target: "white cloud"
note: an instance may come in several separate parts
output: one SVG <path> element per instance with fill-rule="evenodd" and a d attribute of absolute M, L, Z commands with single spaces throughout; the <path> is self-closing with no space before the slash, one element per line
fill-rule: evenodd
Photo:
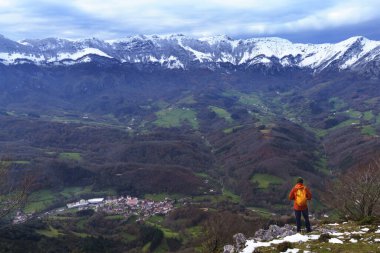
<path fill-rule="evenodd" d="M 377 11 L 380 7 L 380 1 L 367 0 L 359 1 L 322 1 L 326 4 L 319 4 L 320 9 L 313 10 L 313 4 L 304 0 L 284 0 L 280 1 L 272 0 L 255 0 L 251 1 L 243 0 L 226 1 L 220 0 L 195 0 L 190 2 L 181 0 L 167 1 L 142 0 L 138 1 L 96 0 L 76 0 L 74 5 L 81 10 L 89 14 L 113 21 L 119 24 L 127 24 L 139 27 L 142 33 L 154 33 L 155 29 L 160 32 L 166 29 L 183 30 L 193 34 L 219 34 L 228 33 L 237 34 L 241 32 L 263 34 L 274 34 L 280 32 L 295 32 L 309 29 L 318 30 L 333 26 L 335 27 L 367 21 L 380 16 Z M 292 11 L 299 14 L 288 15 Z M 213 20 L 218 13 L 217 21 Z M 231 27 L 239 29 L 231 29 Z"/>
<path fill-rule="evenodd" d="M 363 22 L 369 21 L 379 17 L 378 9 L 380 8 L 380 2 L 370 1 L 364 1 L 358 2 L 348 1 L 344 3 L 336 5 L 330 8 L 318 11 L 310 15 L 297 20 L 295 20 L 281 24 L 269 24 L 267 28 L 272 33 L 276 33 L 282 31 L 294 32 L 298 32 L 308 30 L 323 30 L 321 29 L 357 24 Z"/>
<path fill-rule="evenodd" d="M 12 6 L 12 1 L 8 0 L 1 0 L 0 3 L 0 8 L 8 8 Z"/>
<path fill-rule="evenodd" d="M 7 36 L 11 34 L 20 38 L 42 36 L 79 37 L 77 36 L 89 37 L 98 36 L 102 38 L 121 37 L 132 34 L 175 33 L 179 32 L 197 36 L 206 36 L 220 34 L 236 35 L 249 34 L 253 36 L 258 35 L 266 35 L 270 36 L 287 33 L 300 33 L 306 31 L 318 31 L 358 24 L 380 18 L 380 0 L 340 0 L 320 1 L 298 0 L 235 0 L 231 1 L 221 0 L 160 0 L 65 0 L 0 0 L 0 32 Z"/>

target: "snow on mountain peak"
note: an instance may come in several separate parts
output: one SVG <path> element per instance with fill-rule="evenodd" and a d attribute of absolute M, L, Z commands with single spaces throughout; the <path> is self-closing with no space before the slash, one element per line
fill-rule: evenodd
<path fill-rule="evenodd" d="M 65 60 L 69 59 L 70 60 L 78 60 L 78 59 L 88 55 L 96 55 L 108 58 L 114 58 L 96 48 L 85 48 L 81 50 L 74 53 L 59 53 L 55 59 L 50 59 L 51 62 Z"/>
<path fill-rule="evenodd" d="M 147 38 L 159 40 L 179 40 L 187 37 L 183 34 L 169 34 L 167 35 L 154 35 L 146 36 Z"/>
<path fill-rule="evenodd" d="M 185 68 L 204 64 L 229 63 L 233 65 L 244 65 L 251 66 L 262 64 L 270 66 L 274 64 L 290 67 L 310 68 L 318 71 L 328 67 L 333 67 L 339 69 L 347 69 L 380 58 L 380 42 L 371 40 L 360 36 L 353 37 L 335 44 L 328 43 L 322 44 L 310 44 L 294 43 L 285 39 L 274 37 L 266 37 L 235 40 L 225 35 L 221 35 L 196 39 L 182 34 L 170 34 L 166 35 L 139 35 L 131 36 L 121 39 L 103 41 L 95 38 L 76 40 L 59 39 L 55 38 L 39 39 L 28 39 L 15 42 L 0 35 L 0 63 L 7 64 L 18 64 L 25 61 L 41 65 L 55 63 L 61 63 L 68 60 L 73 64 L 83 62 L 82 57 L 93 55 L 115 60 L 121 63 L 127 62 L 136 64 L 143 63 L 158 63 L 167 68 Z M 87 57 L 86 61 L 91 61 L 92 57 Z"/>
<path fill-rule="evenodd" d="M 233 39 L 225 35 L 216 35 L 218 36 L 204 37 L 198 39 L 201 41 L 203 41 L 209 43 L 210 45 L 222 42 L 230 41 L 234 41 Z"/>
<path fill-rule="evenodd" d="M 277 37 L 261 37 L 257 38 L 251 38 L 244 40 L 247 42 L 252 43 L 250 42 L 257 43 L 262 43 L 279 44 L 292 44 L 292 42 L 286 39 L 281 38 Z"/>

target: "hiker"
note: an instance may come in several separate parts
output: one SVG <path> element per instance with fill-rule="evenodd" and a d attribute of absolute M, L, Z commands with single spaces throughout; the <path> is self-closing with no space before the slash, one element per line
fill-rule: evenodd
<path fill-rule="evenodd" d="M 304 179 L 300 177 L 296 179 L 296 184 L 291 191 L 289 195 L 289 199 L 294 201 L 294 208 L 295 216 L 296 220 L 297 232 L 301 232 L 301 213 L 304 218 L 305 222 L 306 230 L 308 233 L 311 232 L 311 227 L 310 225 L 307 201 L 312 199 L 312 195 L 310 191 L 303 183 Z"/>

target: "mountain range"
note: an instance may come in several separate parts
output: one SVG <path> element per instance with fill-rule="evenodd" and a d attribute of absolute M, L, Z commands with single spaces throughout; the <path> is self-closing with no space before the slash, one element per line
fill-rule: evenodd
<path fill-rule="evenodd" d="M 376 73 L 380 62 L 380 41 L 373 41 L 361 36 L 353 37 L 335 44 L 309 44 L 293 43 L 285 39 L 271 37 L 267 38 L 255 38 L 234 40 L 227 36 L 219 36 L 203 38 L 193 38 L 179 34 L 174 35 L 139 35 L 116 40 L 102 40 L 94 38 L 89 39 L 73 40 L 52 38 L 40 39 L 26 39 L 19 41 L 13 41 L 0 35 L 0 63 L 7 65 L 27 63 L 46 66 L 69 65 L 94 61 L 112 62 L 120 64 L 150 64 L 172 69 L 207 68 L 211 69 L 227 67 L 233 68 L 240 67 L 246 68 L 262 66 L 287 68 L 292 67 L 300 68 L 319 72 L 325 70 L 351 70 L 363 72 L 371 71 Z"/>

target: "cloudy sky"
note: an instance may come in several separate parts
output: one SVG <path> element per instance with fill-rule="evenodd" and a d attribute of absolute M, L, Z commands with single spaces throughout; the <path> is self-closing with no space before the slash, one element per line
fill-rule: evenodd
<path fill-rule="evenodd" d="M 286 38 L 296 42 L 306 42 L 315 43 L 340 41 L 352 36 L 361 35 L 371 39 L 380 40 L 380 0 L 249 0 L 122 0 L 0 0 L 0 34 L 12 39 L 57 37 L 68 38 L 82 38 L 95 37 L 103 39 L 120 38 L 137 34 L 161 34 L 180 33 L 191 36 L 199 37 L 225 34 L 235 38 L 274 36 Z"/>

